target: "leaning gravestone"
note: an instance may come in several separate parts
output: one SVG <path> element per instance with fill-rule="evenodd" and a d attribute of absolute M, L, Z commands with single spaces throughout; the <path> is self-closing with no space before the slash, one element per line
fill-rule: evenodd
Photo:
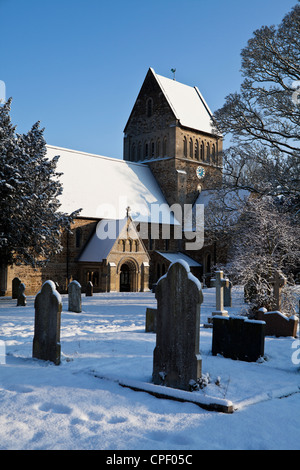
<path fill-rule="evenodd" d="M 58 366 L 60 363 L 61 352 L 60 339 L 60 329 L 62 305 L 60 294 L 56 290 L 55 285 L 53 281 L 48 280 L 43 285 L 41 290 L 37 295 L 35 299 L 35 324 L 33 344 L 33 357 L 35 358 L 53 362 Z"/>
<path fill-rule="evenodd" d="M 18 291 L 17 306 L 26 306 L 26 300 L 25 289 L 25 285 L 24 283 L 20 283 Z"/>
<path fill-rule="evenodd" d="M 93 296 L 93 285 L 91 281 L 90 280 L 87 284 L 86 289 L 86 296 Z"/>
<path fill-rule="evenodd" d="M 156 343 L 153 359 L 153 384 L 166 386 L 184 390 L 190 390 L 190 384 L 196 382 L 201 376 L 202 361 L 199 351 L 200 317 L 200 306 L 203 300 L 200 281 L 191 274 L 188 264 L 181 260 L 170 265 L 167 275 L 160 279 L 156 287 L 157 310 Z"/>
<path fill-rule="evenodd" d="M 81 286 L 79 282 L 75 280 L 69 284 L 68 289 L 68 310 L 74 312 L 79 313 L 82 311 L 81 306 Z"/>
<path fill-rule="evenodd" d="M 18 293 L 19 287 L 21 283 L 21 280 L 17 277 L 15 277 L 12 281 L 12 299 L 17 299 L 18 297 Z"/>

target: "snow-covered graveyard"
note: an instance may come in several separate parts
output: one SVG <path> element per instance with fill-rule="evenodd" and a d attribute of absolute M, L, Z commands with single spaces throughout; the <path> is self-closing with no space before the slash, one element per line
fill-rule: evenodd
<path fill-rule="evenodd" d="M 252 363 L 227 359 L 221 356 L 211 356 L 212 329 L 203 327 L 215 306 L 215 288 L 203 289 L 204 301 L 201 307 L 200 349 L 202 360 L 202 370 L 208 384 L 202 389 L 192 393 L 201 395 L 203 399 L 226 400 L 233 402 L 234 412 L 230 414 L 205 410 L 195 404 L 154 397 L 147 393 L 120 386 L 120 382 L 138 384 L 151 382 L 156 334 L 145 332 L 145 313 L 147 307 L 156 307 L 155 295 L 151 293 L 102 293 L 87 297 L 82 294 L 82 313 L 68 312 L 68 295 L 62 295 L 63 308 L 61 319 L 61 363 L 58 367 L 52 363 L 31 358 L 34 329 L 34 297 L 29 296 L 25 307 L 16 306 L 16 299 L 0 298 L 0 449 L 34 449 L 167 450 L 223 449 L 300 449 L 299 435 L 300 417 L 300 341 L 291 337 L 265 337 L 265 358 Z M 242 288 L 233 287 L 233 307 L 227 307 L 229 314 L 239 315 L 245 311 Z"/>

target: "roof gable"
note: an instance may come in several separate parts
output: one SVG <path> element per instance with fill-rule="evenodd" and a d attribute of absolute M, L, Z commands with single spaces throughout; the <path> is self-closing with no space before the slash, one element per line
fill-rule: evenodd
<path fill-rule="evenodd" d="M 179 122 L 181 126 L 211 134 L 215 134 L 211 118 L 212 118 L 212 112 L 204 99 L 198 88 L 189 86 L 172 79 L 167 78 L 157 74 L 156 73 L 153 68 L 149 68 L 146 76 L 130 115 L 125 127 L 124 132 L 126 132 L 128 125 L 133 115 L 135 108 L 145 84 L 152 80 L 160 89 L 175 119 Z"/>
<path fill-rule="evenodd" d="M 130 217 L 119 220 L 101 220 L 97 225 L 97 227 L 92 237 L 85 247 L 79 258 L 79 262 L 101 262 L 109 257 L 110 253 L 117 250 L 117 245 L 119 241 L 128 239 L 133 240 L 138 240 L 143 251 L 145 252 L 144 244 L 140 238 L 136 229 Z"/>

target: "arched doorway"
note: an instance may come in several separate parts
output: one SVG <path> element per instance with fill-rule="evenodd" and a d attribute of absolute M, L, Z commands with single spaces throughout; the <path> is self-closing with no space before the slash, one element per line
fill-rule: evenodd
<path fill-rule="evenodd" d="M 134 292 L 138 291 L 139 287 L 139 282 L 138 277 L 140 274 L 139 268 L 135 260 L 126 258 L 120 264 L 118 269 L 119 275 L 119 288 L 120 292 Z"/>
<path fill-rule="evenodd" d="M 131 290 L 131 279 L 130 270 L 128 264 L 124 263 L 121 267 L 120 274 L 120 292 L 130 292 Z"/>

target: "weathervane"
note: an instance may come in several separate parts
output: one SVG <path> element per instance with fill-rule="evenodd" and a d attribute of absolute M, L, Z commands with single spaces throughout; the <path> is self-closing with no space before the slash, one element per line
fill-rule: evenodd
<path fill-rule="evenodd" d="M 172 68 L 171 71 L 173 74 L 173 80 L 175 80 L 175 75 L 176 69 L 174 68 Z"/>

